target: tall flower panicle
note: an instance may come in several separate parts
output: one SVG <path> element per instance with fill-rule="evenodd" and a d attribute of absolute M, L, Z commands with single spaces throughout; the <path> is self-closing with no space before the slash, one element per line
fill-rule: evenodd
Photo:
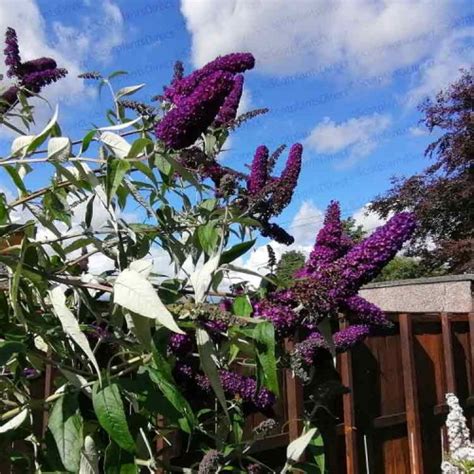
<path fill-rule="evenodd" d="M 6 45 L 4 51 L 7 68 L 7 75 L 10 77 L 16 77 L 19 82 L 2 94 L 1 98 L 6 104 L 0 105 L 0 111 L 4 112 L 14 105 L 17 99 L 17 94 L 20 85 L 29 90 L 25 93 L 28 95 L 28 92 L 39 93 L 43 87 L 56 81 L 66 76 L 67 70 L 62 68 L 58 68 L 55 59 L 44 57 L 21 63 L 17 36 L 14 28 L 7 28 L 5 41 Z"/>
<path fill-rule="evenodd" d="M 242 95 L 243 90 L 244 76 L 240 74 L 234 78 L 234 84 L 232 90 L 226 98 L 216 117 L 215 122 L 218 126 L 227 124 L 236 118 L 237 112 L 240 102 Z"/>
<path fill-rule="evenodd" d="M 21 64 L 21 59 L 19 51 L 18 40 L 16 32 L 12 27 L 8 27 L 6 31 L 5 40 L 5 47 L 4 51 L 5 57 L 5 64 L 7 67 L 7 76 L 10 77 L 16 76 L 18 70 Z"/>
<path fill-rule="evenodd" d="M 279 215 L 291 201 L 294 191 L 296 187 L 301 169 L 303 146 L 297 142 L 291 147 L 286 165 L 279 179 L 279 185 L 275 190 L 272 196 L 271 209 L 274 216 Z"/>
<path fill-rule="evenodd" d="M 271 322 L 275 328 L 275 333 L 278 339 L 291 335 L 295 331 L 298 320 L 298 315 L 292 310 L 291 306 L 278 302 L 272 302 L 267 299 L 254 303 L 253 307 L 254 311 L 253 316 L 260 318 L 265 319 Z"/>
<path fill-rule="evenodd" d="M 42 57 L 37 59 L 36 59 L 22 63 L 19 69 L 20 75 L 23 76 L 36 72 L 40 72 L 48 70 L 53 70 L 57 68 L 57 64 L 55 60 L 51 58 L 47 57 Z"/>
<path fill-rule="evenodd" d="M 33 72 L 22 77 L 22 83 L 25 87 L 33 92 L 38 93 L 45 86 L 55 82 L 67 75 L 67 69 L 57 68 L 55 69 L 48 69 L 41 71 Z"/>
<path fill-rule="evenodd" d="M 180 102 L 179 106 L 169 111 L 156 127 L 156 135 L 160 139 L 170 148 L 178 150 L 186 147 L 192 145 L 201 134 L 210 126 L 217 114 L 225 99 L 231 90 L 233 85 L 233 79 L 231 74 L 226 72 L 218 71 L 212 74 L 196 88 L 192 94 L 184 100 Z"/>
<path fill-rule="evenodd" d="M 325 217 L 323 226 L 317 235 L 316 242 L 304 267 L 299 273 L 300 276 L 305 276 L 315 271 L 322 266 L 334 261 L 346 253 L 349 249 L 351 245 L 350 238 L 344 234 L 340 214 L 340 207 L 338 201 L 332 201 L 328 207 Z"/>
<path fill-rule="evenodd" d="M 379 307 L 372 303 L 357 295 L 355 295 L 345 299 L 342 305 L 342 309 L 347 313 L 350 320 L 352 321 L 361 322 L 376 326 L 387 327 L 391 327 L 392 323 L 387 319 L 383 311 Z"/>
<path fill-rule="evenodd" d="M 347 288 L 352 288 L 354 292 L 364 284 L 368 282 L 378 275 L 381 270 L 396 254 L 401 248 L 403 244 L 412 234 L 416 226 L 415 214 L 407 212 L 402 212 L 394 216 L 384 225 L 380 227 L 366 239 L 352 248 L 347 254 L 336 262 L 340 269 L 342 279 Z"/>
<path fill-rule="evenodd" d="M 254 157 L 252 161 L 250 173 L 247 182 L 247 189 L 251 195 L 255 195 L 261 192 L 267 181 L 268 177 L 267 166 L 269 155 L 269 151 L 267 147 L 261 144 L 256 150 Z"/>
<path fill-rule="evenodd" d="M 206 65 L 181 79 L 174 82 L 170 86 L 165 89 L 164 98 L 177 105 L 182 100 L 191 95 L 201 82 L 208 76 L 216 72 L 226 72 L 234 75 L 253 68 L 255 64 L 255 60 L 252 54 L 248 53 L 234 53 L 223 56 L 220 56 Z"/>

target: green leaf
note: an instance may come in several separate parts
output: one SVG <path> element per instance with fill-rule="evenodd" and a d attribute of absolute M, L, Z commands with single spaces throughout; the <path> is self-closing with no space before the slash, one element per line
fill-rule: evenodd
<path fill-rule="evenodd" d="M 113 441 L 111 441 L 105 452 L 104 471 L 105 474 L 138 474 L 139 470 L 135 463 L 134 456 L 128 452 L 123 450 Z"/>
<path fill-rule="evenodd" d="M 242 295 L 235 298 L 233 302 L 233 313 L 238 316 L 247 317 L 251 315 L 253 311 L 252 306 L 247 295 Z"/>
<path fill-rule="evenodd" d="M 197 232 L 199 242 L 202 248 L 207 255 L 211 255 L 215 252 L 219 239 L 219 232 L 214 222 L 210 222 L 205 225 L 198 227 Z"/>
<path fill-rule="evenodd" d="M 257 239 L 253 239 L 253 240 L 237 244 L 222 253 L 220 261 L 220 265 L 230 263 L 239 257 L 245 254 L 255 243 Z"/>
<path fill-rule="evenodd" d="M 83 442 L 83 420 L 79 410 L 77 392 L 73 393 L 67 393 L 62 397 L 57 400 L 49 417 L 48 426 L 56 443 L 57 449 L 62 462 L 67 471 L 72 472 L 78 472 L 81 455 L 81 450 Z"/>
<path fill-rule="evenodd" d="M 127 172 L 130 168 L 130 164 L 128 161 L 121 159 L 116 159 L 109 162 L 107 177 L 107 199 L 109 204 L 115 195 L 119 186 L 121 185 L 124 177 Z"/>
<path fill-rule="evenodd" d="M 37 148 L 44 142 L 49 135 L 51 131 L 56 124 L 58 117 L 59 110 L 57 105 L 55 111 L 52 117 L 48 123 L 45 127 L 31 142 L 26 151 L 26 154 L 33 152 Z"/>
<path fill-rule="evenodd" d="M 2 341 L 0 344 L 0 367 L 6 366 L 6 364 L 14 354 L 22 353 L 26 351 L 26 347 L 23 343 L 15 341 Z"/>
<path fill-rule="evenodd" d="M 116 71 L 115 71 L 108 76 L 107 79 L 110 80 L 118 76 L 122 75 L 126 75 L 129 73 L 126 71 L 122 70 L 118 70 Z"/>
<path fill-rule="evenodd" d="M 324 440 L 322 434 L 318 431 L 313 437 L 310 442 L 307 448 L 310 454 L 319 470 L 320 473 L 323 474 L 326 472 L 325 459 Z"/>
<path fill-rule="evenodd" d="M 97 130 L 95 129 L 88 132 L 87 133 L 82 140 L 80 154 L 84 153 L 89 147 L 97 132 Z"/>
<path fill-rule="evenodd" d="M 15 167 L 11 165 L 6 165 L 2 167 L 5 169 L 12 179 L 16 187 L 21 191 L 22 195 L 24 195 L 28 193 L 28 192 L 23 182 L 23 180 Z"/>
<path fill-rule="evenodd" d="M 129 430 L 123 403 L 118 385 L 114 383 L 100 388 L 99 384 L 97 381 L 93 387 L 93 398 L 92 396 L 94 410 L 100 424 L 113 440 L 123 449 L 129 452 L 134 453 L 136 449 L 134 440 Z"/>
<path fill-rule="evenodd" d="M 258 324 L 257 324 L 254 330 L 254 337 L 256 342 L 257 360 L 259 372 L 263 377 L 264 385 L 277 396 L 279 392 L 279 390 L 275 352 L 275 345 L 276 347 L 274 326 L 269 322 L 263 322 Z"/>
<path fill-rule="evenodd" d="M 166 361 L 161 360 L 161 363 L 157 363 L 155 367 L 146 367 L 145 369 L 148 373 L 151 379 L 158 387 L 165 397 L 171 404 L 183 417 L 178 420 L 180 426 L 182 430 L 190 434 L 196 422 L 192 409 L 187 401 L 176 386 L 171 380 L 171 378 L 166 368 L 169 368 Z"/>
<path fill-rule="evenodd" d="M 196 340 L 202 368 L 207 376 L 214 391 L 228 419 L 229 419 L 225 395 L 221 384 L 216 363 L 217 359 L 212 341 L 206 330 L 198 327 L 196 330 Z"/>
<path fill-rule="evenodd" d="M 128 158 L 134 158 L 141 154 L 144 149 L 149 145 L 153 144 L 153 143 L 150 139 L 146 138 L 139 138 L 133 142 L 129 152 L 128 154 Z"/>

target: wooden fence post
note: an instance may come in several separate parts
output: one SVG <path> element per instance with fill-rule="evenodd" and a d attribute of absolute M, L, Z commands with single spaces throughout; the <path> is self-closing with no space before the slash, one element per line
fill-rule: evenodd
<path fill-rule="evenodd" d="M 422 438 L 419 411 L 415 369 L 413 332 L 412 329 L 412 322 L 408 314 L 404 313 L 399 315 L 400 330 L 401 352 L 403 367 L 403 373 L 407 422 L 407 427 L 410 456 L 411 474 L 424 474 L 423 464 Z"/>
<path fill-rule="evenodd" d="M 345 441 L 346 463 L 346 470 L 347 474 L 358 474 L 358 451 L 357 432 L 354 405 L 354 396 L 352 358 L 350 350 L 340 354 L 340 369 L 341 381 L 343 385 L 349 388 L 350 392 L 343 394 L 344 433 Z M 342 323 L 341 329 L 348 326 L 346 323 Z"/>
<path fill-rule="evenodd" d="M 444 312 L 440 314 L 441 319 L 442 329 L 443 351 L 445 365 L 446 383 L 446 392 L 456 393 L 456 388 L 454 366 L 453 350 L 452 343 L 452 339 L 451 322 L 447 313 Z"/>

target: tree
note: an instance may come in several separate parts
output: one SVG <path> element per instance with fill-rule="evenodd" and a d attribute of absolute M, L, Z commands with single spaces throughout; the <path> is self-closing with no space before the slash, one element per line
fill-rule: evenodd
<path fill-rule="evenodd" d="M 386 217 L 391 213 L 409 209 L 417 214 L 418 226 L 410 242 L 409 254 L 420 257 L 422 263 L 427 269 L 445 268 L 449 273 L 469 272 L 474 270 L 473 234 L 474 230 L 474 170 L 473 162 L 474 154 L 474 126 L 473 122 L 474 94 L 473 69 L 463 70 L 460 79 L 436 96 L 435 100 L 426 100 L 419 108 L 425 115 L 421 121 L 431 132 L 438 131 L 442 134 L 426 148 L 425 155 L 435 161 L 421 173 L 408 178 L 393 178 L 392 182 L 393 186 L 387 193 L 374 200 L 370 207 L 382 217 Z"/>
<path fill-rule="evenodd" d="M 344 233 L 350 237 L 352 241 L 356 243 L 361 241 L 367 234 L 362 225 L 356 223 L 355 219 L 353 217 L 349 217 L 341 221 L 342 222 Z"/>
<path fill-rule="evenodd" d="M 298 270 L 302 268 L 305 262 L 305 257 L 303 253 L 298 251 L 293 250 L 283 253 L 281 258 L 277 265 L 276 272 L 277 279 L 280 286 L 285 287 L 290 287 L 294 279 L 294 273 Z"/>

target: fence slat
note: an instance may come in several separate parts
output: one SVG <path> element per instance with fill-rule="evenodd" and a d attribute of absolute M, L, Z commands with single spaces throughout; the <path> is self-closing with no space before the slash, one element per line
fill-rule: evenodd
<path fill-rule="evenodd" d="M 408 314 L 404 313 L 399 315 L 401 346 L 401 353 L 403 365 L 403 373 L 407 419 L 407 427 L 410 456 L 411 474 L 423 474 L 424 470 L 423 468 L 422 439 L 418 400 L 415 371 L 414 351 L 412 322 Z"/>
<path fill-rule="evenodd" d="M 453 350 L 452 343 L 452 339 L 451 322 L 447 313 L 443 312 L 441 315 L 442 330 L 443 350 L 444 360 L 445 364 L 446 386 L 446 392 L 456 393 L 456 388 L 454 366 Z"/>

